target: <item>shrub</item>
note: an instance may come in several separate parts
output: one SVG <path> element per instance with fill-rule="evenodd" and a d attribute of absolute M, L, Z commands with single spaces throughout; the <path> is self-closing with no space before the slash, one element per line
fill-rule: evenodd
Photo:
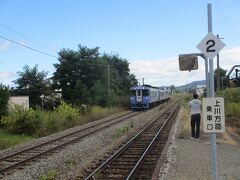
<path fill-rule="evenodd" d="M 240 103 L 240 88 L 229 88 L 227 89 L 226 89 L 222 91 L 218 91 L 216 94 L 216 96 L 220 97 L 224 97 L 225 103 Z"/>
<path fill-rule="evenodd" d="M 240 108 L 240 104 L 238 103 L 227 103 L 225 106 L 226 117 L 240 117 L 240 110 L 239 112 Z"/>
<path fill-rule="evenodd" d="M 80 118 L 80 114 L 78 110 L 74 108 L 62 101 L 61 103 L 55 111 L 48 112 L 46 111 L 40 111 L 40 117 L 42 124 L 42 128 L 40 128 L 36 131 L 35 135 L 38 136 L 43 136 L 51 134 L 59 131 L 64 130 L 78 124 L 78 122 L 77 122 Z"/>
<path fill-rule="evenodd" d="M 108 108 L 103 108 L 99 106 L 93 106 L 89 108 L 88 113 L 88 121 L 95 121 L 95 120 L 103 118 L 114 112 L 117 112 L 117 108 L 110 107 Z"/>
<path fill-rule="evenodd" d="M 71 120 L 73 118 L 79 115 L 79 111 L 76 109 L 67 104 L 63 101 L 61 101 L 61 103 L 56 110 L 59 114 L 67 119 Z"/>
<path fill-rule="evenodd" d="M 112 105 L 119 107 L 125 107 L 123 108 L 128 109 L 130 105 L 129 102 L 129 96 L 116 96 L 114 99 L 114 104 Z"/>
<path fill-rule="evenodd" d="M 0 85 L 0 120 L 2 116 L 6 116 L 7 115 L 8 105 L 9 95 L 10 97 L 9 89 L 5 86 L 1 84 Z"/>
<path fill-rule="evenodd" d="M 181 94 L 181 98 L 183 98 L 183 101 L 181 102 L 184 108 L 188 109 L 189 108 L 188 105 L 189 101 L 193 100 L 192 99 L 192 94 L 188 94 L 184 95 L 186 94 Z M 174 97 L 179 98 L 177 96 Z"/>
<path fill-rule="evenodd" d="M 240 115 L 240 110 L 239 112 L 240 106 L 240 88 L 229 88 L 222 91 L 218 91 L 216 94 L 217 97 L 223 97 L 224 99 L 225 105 L 225 109 L 226 117 L 239 117 Z"/>
<path fill-rule="evenodd" d="M 40 118 L 40 114 L 36 113 L 37 112 L 31 109 L 28 110 L 23 107 L 24 106 L 15 105 L 13 109 L 10 110 L 9 115 L 9 116 L 3 118 L 5 127 L 7 130 L 14 134 L 24 134 L 31 135 L 35 133 L 37 129 L 38 129 L 42 126 L 42 122 Z"/>

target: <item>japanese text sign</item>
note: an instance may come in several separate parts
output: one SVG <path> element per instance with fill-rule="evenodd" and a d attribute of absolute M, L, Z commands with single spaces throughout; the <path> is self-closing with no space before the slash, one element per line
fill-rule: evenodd
<path fill-rule="evenodd" d="M 203 103 L 202 101 L 203 109 L 203 120 L 204 132 L 207 133 L 214 133 L 221 132 L 221 133 L 225 132 L 225 119 L 224 102 L 224 98 L 220 97 L 216 97 L 218 98 L 203 98 Z"/>

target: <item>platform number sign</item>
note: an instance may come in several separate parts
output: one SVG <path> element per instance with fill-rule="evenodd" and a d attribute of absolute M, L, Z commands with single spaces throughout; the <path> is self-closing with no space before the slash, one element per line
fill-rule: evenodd
<path fill-rule="evenodd" d="M 215 35 L 210 32 L 210 33 L 207 34 L 204 38 L 197 46 L 198 49 L 209 58 L 212 59 L 216 56 L 225 45 L 222 41 L 218 39 Z"/>
<path fill-rule="evenodd" d="M 214 133 L 221 132 L 221 133 L 225 132 L 225 121 L 224 102 L 224 98 L 218 97 L 216 98 L 203 98 L 203 103 L 202 101 L 203 107 L 203 120 L 204 132 L 207 133 Z"/>

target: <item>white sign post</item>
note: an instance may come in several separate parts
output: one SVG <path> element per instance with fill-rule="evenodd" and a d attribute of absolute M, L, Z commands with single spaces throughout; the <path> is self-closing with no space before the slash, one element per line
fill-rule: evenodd
<path fill-rule="evenodd" d="M 209 80 L 209 82 L 206 82 L 207 86 L 207 97 L 211 97 L 213 98 L 215 93 L 214 90 L 214 78 L 213 63 L 213 59 L 219 52 L 224 46 L 225 44 L 218 39 L 217 37 L 212 34 L 212 9 L 211 4 L 209 4 L 207 5 L 208 17 L 208 33 L 207 35 L 197 46 L 198 49 L 209 58 L 209 71 L 207 74 L 207 80 Z M 214 180 L 218 180 L 217 155 L 216 137 L 216 133 L 215 132 L 211 132 L 213 133 L 210 133 L 212 158 L 212 172 L 213 178 Z M 211 115 L 210 112 L 209 115 Z"/>
<path fill-rule="evenodd" d="M 203 98 L 202 102 L 203 112 L 203 120 L 204 132 L 207 133 L 224 133 L 225 131 L 225 119 L 224 102 L 224 98 L 220 97 L 216 97 L 218 98 Z"/>

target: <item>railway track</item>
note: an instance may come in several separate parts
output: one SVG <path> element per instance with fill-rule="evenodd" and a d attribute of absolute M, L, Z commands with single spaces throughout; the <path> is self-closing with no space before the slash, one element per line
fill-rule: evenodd
<path fill-rule="evenodd" d="M 87 180 L 94 179 L 140 179 L 151 179 L 153 173 L 157 164 L 159 158 L 163 150 L 173 123 L 177 114 L 180 104 L 176 103 L 155 118 L 143 129 L 123 146 L 118 150 L 109 158 L 105 161 L 99 166 L 90 174 L 84 177 L 77 177 L 77 179 L 83 179 Z"/>
<path fill-rule="evenodd" d="M 22 168 L 27 165 L 28 162 L 32 162 L 37 161 L 39 157 L 47 156 L 59 149 L 76 142 L 82 139 L 83 138 L 103 129 L 130 118 L 139 114 L 141 112 L 130 112 L 123 115 L 110 119 L 103 121 L 82 129 L 65 135 L 51 140 L 17 152 L 8 155 L 0 158 L 0 178 L 4 178 L 2 177 L 7 174 L 11 174 L 15 169 Z"/>

